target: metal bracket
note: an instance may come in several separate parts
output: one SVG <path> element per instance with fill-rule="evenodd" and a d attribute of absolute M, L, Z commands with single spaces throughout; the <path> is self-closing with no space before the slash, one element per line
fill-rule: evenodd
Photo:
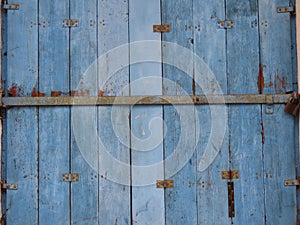
<path fill-rule="evenodd" d="M 1 189 L 4 190 L 18 190 L 18 184 L 7 184 L 6 182 L 2 182 L 1 185 Z"/>
<path fill-rule="evenodd" d="M 62 174 L 62 180 L 65 182 L 78 182 L 79 180 L 79 174 Z"/>
<path fill-rule="evenodd" d="M 78 27 L 79 23 L 78 20 L 74 19 L 67 19 L 63 20 L 63 27 L 66 28 Z"/>
<path fill-rule="evenodd" d="M 274 112 L 274 97 L 271 95 L 266 95 L 266 114 L 273 114 Z"/>
<path fill-rule="evenodd" d="M 3 9 L 6 10 L 19 10 L 20 6 L 18 3 L 13 4 L 9 4 L 5 3 L 3 5 Z"/>
<path fill-rule="evenodd" d="M 298 180 L 285 180 L 284 183 L 285 186 L 300 186 L 300 179 L 296 179 Z"/>
<path fill-rule="evenodd" d="M 232 20 L 219 20 L 217 23 L 219 29 L 228 29 L 233 28 L 234 24 L 234 21 Z"/>
<path fill-rule="evenodd" d="M 164 24 L 162 25 L 153 25 L 153 32 L 170 32 L 170 24 Z"/>
<path fill-rule="evenodd" d="M 239 177 L 239 171 L 237 170 L 234 170 L 230 171 L 222 171 L 222 179 L 226 179 L 229 180 L 234 179 L 238 179 Z"/>
<path fill-rule="evenodd" d="M 228 182 L 228 208 L 229 216 L 230 218 L 234 218 L 235 216 L 235 210 L 234 193 L 234 182 Z"/>
<path fill-rule="evenodd" d="M 156 185 L 157 188 L 174 188 L 174 180 L 157 180 Z"/>
<path fill-rule="evenodd" d="M 278 7 L 277 10 L 278 13 L 289 13 L 294 14 L 295 12 L 295 7 L 293 6 L 289 6 L 287 7 Z"/>

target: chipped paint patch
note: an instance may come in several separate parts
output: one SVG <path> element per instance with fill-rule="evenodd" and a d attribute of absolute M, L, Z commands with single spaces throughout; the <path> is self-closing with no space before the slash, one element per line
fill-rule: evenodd
<path fill-rule="evenodd" d="M 259 67 L 258 79 L 257 84 L 258 88 L 258 92 L 259 94 L 263 94 L 265 85 L 264 82 L 264 78 L 263 67 L 261 63 Z"/>
<path fill-rule="evenodd" d="M 277 94 L 283 93 L 286 93 L 286 79 L 285 77 L 281 77 L 278 75 L 276 75 L 274 79 L 274 83 L 275 91 Z"/>
<path fill-rule="evenodd" d="M 7 91 L 9 97 L 21 97 L 19 96 L 23 95 L 23 91 L 21 87 L 14 83 L 13 85 L 12 83 L 12 87 L 8 89 L 8 93 Z"/>
<path fill-rule="evenodd" d="M 39 92 L 36 88 L 33 88 L 32 93 L 31 91 L 31 96 L 34 97 L 44 97 L 47 95 L 44 93 Z"/>

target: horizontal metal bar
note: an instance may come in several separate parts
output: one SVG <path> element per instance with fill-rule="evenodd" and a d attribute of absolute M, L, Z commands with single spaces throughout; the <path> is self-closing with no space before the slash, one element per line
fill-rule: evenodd
<path fill-rule="evenodd" d="M 2 101 L 5 106 L 96 106 L 119 105 L 192 105 L 219 104 L 217 105 L 228 104 L 283 104 L 287 103 L 291 95 L 289 94 L 276 94 L 272 95 L 256 94 L 237 94 L 235 95 L 195 95 L 165 96 L 107 96 L 99 97 L 87 96 L 65 97 L 3 97 Z"/>

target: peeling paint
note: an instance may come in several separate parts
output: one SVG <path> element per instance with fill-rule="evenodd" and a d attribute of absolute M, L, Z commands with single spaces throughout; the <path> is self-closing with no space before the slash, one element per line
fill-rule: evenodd
<path fill-rule="evenodd" d="M 90 94 L 90 90 L 83 90 L 79 91 L 70 91 L 70 96 L 89 96 Z"/>
<path fill-rule="evenodd" d="M 263 66 L 260 64 L 259 68 L 258 79 L 257 83 L 258 89 L 259 94 L 263 94 L 264 90 L 264 85 L 265 87 L 264 81 Z"/>
<path fill-rule="evenodd" d="M 99 96 L 103 97 L 105 93 L 103 90 L 99 90 L 98 92 L 98 96 Z"/>
<path fill-rule="evenodd" d="M 14 83 L 10 89 L 8 89 L 8 93 L 7 91 L 9 97 L 20 97 L 23 93 L 23 91 L 21 87 Z"/>
<path fill-rule="evenodd" d="M 281 77 L 278 75 L 276 75 L 274 79 L 274 83 L 275 91 L 277 94 L 283 93 L 286 93 L 286 79 L 285 77 Z"/>
<path fill-rule="evenodd" d="M 31 93 L 31 96 L 34 97 L 44 97 L 47 95 L 44 93 L 37 92 L 39 91 L 35 88 L 34 87 Z"/>

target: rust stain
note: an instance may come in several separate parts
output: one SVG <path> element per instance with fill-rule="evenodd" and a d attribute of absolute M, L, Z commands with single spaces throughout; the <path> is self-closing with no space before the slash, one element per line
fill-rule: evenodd
<path fill-rule="evenodd" d="M 70 91 L 70 96 L 86 96 L 90 95 L 90 90 L 83 90 L 79 91 Z"/>
<path fill-rule="evenodd" d="M 257 83 L 258 89 L 259 94 L 263 94 L 264 88 L 265 87 L 264 80 L 263 67 L 261 63 L 259 67 L 258 79 Z"/>
<path fill-rule="evenodd" d="M 192 89 L 194 95 L 196 92 L 196 88 L 195 79 L 193 79 L 192 84 Z"/>
<path fill-rule="evenodd" d="M 47 94 L 38 92 L 36 88 L 33 88 L 32 93 L 31 91 L 31 96 L 34 97 L 45 97 L 46 95 Z"/>
<path fill-rule="evenodd" d="M 269 86 L 270 87 L 274 86 L 273 85 L 273 82 L 270 81 Z"/>
<path fill-rule="evenodd" d="M 105 92 L 103 90 L 99 90 L 98 92 L 98 96 L 99 96 L 103 97 Z"/>
<path fill-rule="evenodd" d="M 51 93 L 51 97 L 67 96 L 70 96 L 70 92 L 66 92 L 56 91 L 52 91 Z"/>
<path fill-rule="evenodd" d="M 286 79 L 285 77 L 281 77 L 278 75 L 276 75 L 274 79 L 274 84 L 275 90 L 277 94 L 281 93 L 285 93 L 286 91 Z"/>
<path fill-rule="evenodd" d="M 15 84 L 12 84 L 12 86 L 8 91 L 8 96 L 13 97 L 20 97 L 22 92 L 21 86 L 20 88 L 17 84 L 13 83 Z"/>
<path fill-rule="evenodd" d="M 265 136 L 264 125 L 265 124 L 261 123 L 261 127 L 262 129 L 261 133 L 262 137 L 262 144 L 266 143 L 265 142 Z"/>

